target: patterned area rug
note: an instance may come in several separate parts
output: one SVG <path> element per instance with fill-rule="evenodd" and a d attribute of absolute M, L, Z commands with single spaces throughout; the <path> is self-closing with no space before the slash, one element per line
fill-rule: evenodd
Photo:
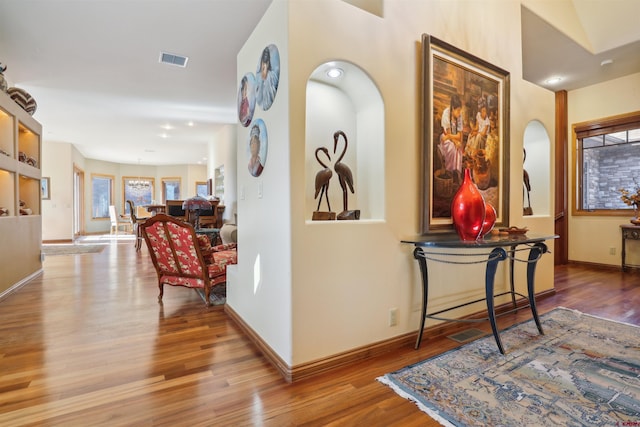
<path fill-rule="evenodd" d="M 500 355 L 492 335 L 475 341 L 443 354 L 378 378 L 403 397 L 415 402 L 419 408 L 444 425 L 452 426 L 609 426 L 640 425 L 640 327 L 599 318 L 564 308 L 558 308 L 541 317 L 545 335 L 539 335 L 533 320 L 512 327 L 500 333 L 507 355 Z"/>
<path fill-rule="evenodd" d="M 216 285 L 211 289 L 210 296 L 210 304 L 214 306 L 218 305 L 222 305 L 226 303 L 226 283 L 221 283 Z M 204 290 L 199 288 L 194 288 L 203 301 L 204 303 L 205 299 Z"/>
<path fill-rule="evenodd" d="M 42 252 L 47 256 L 67 255 L 71 255 L 93 253 L 97 253 L 102 252 L 106 245 L 77 244 L 42 244 Z"/>

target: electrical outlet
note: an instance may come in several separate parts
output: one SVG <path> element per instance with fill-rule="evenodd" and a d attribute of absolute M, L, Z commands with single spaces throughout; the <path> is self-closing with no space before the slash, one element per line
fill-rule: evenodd
<path fill-rule="evenodd" d="M 396 326 L 397 324 L 397 308 L 391 308 L 389 311 L 389 326 Z"/>
<path fill-rule="evenodd" d="M 610 249 L 609 247 L 609 253 L 610 255 L 614 255 L 616 254 L 616 250 L 615 247 L 611 247 Z"/>

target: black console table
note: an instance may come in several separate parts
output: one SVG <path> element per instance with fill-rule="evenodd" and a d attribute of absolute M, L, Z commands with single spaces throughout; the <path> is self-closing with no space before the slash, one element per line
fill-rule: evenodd
<path fill-rule="evenodd" d="M 558 237 L 557 236 L 529 233 L 525 234 L 493 234 L 483 239 L 475 241 L 461 241 L 458 236 L 453 234 L 420 236 L 414 239 L 401 240 L 404 243 L 413 244 L 415 248 L 413 254 L 419 265 L 421 272 L 423 292 L 421 324 L 415 346 L 417 350 L 421 342 L 426 318 L 449 321 L 484 321 L 489 320 L 498 349 L 503 354 L 505 353 L 497 328 L 494 298 L 505 295 L 511 295 L 513 309 L 502 314 L 510 313 L 517 310 L 516 296 L 528 299 L 528 304 L 540 334 L 544 334 L 538 315 L 535 302 L 534 281 L 535 270 L 537 262 L 548 249 L 544 242 Z M 427 260 L 455 265 L 468 264 L 486 263 L 485 278 L 485 298 L 478 299 L 431 313 L 427 311 L 429 287 Z M 455 319 L 440 317 L 443 313 L 479 302 L 486 300 L 487 311 L 488 317 L 483 319 Z M 510 266 L 510 290 L 494 296 L 494 282 L 498 263 L 508 259 Z M 527 296 L 516 292 L 514 286 L 514 261 L 527 262 Z M 480 249 L 471 254 L 467 252 L 457 253 L 441 253 L 440 249 Z M 528 251 L 527 259 L 518 258 L 517 254 L 523 251 Z"/>

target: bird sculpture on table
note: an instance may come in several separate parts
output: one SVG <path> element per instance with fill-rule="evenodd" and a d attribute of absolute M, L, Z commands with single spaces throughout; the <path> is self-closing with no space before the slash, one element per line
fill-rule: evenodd
<path fill-rule="evenodd" d="M 354 193 L 353 175 L 351 169 L 345 164 L 341 162 L 346 153 L 348 146 L 348 141 L 346 135 L 343 131 L 336 131 L 333 136 L 334 140 L 334 155 L 336 152 L 340 136 L 342 136 L 344 140 L 344 148 L 340 156 L 334 165 L 334 169 L 339 177 L 339 181 L 343 194 L 343 211 L 338 215 L 338 219 L 359 219 L 360 214 L 360 210 L 350 211 L 348 209 L 348 194 L 347 189 Z"/>
<path fill-rule="evenodd" d="M 329 183 L 333 173 L 329 167 L 325 165 L 319 157 L 319 152 L 324 152 L 330 162 L 331 158 L 328 149 L 325 147 L 320 147 L 315 150 L 315 157 L 318 162 L 323 168 L 316 174 L 315 183 L 315 192 L 314 199 L 318 197 L 318 204 L 317 211 L 320 211 L 320 207 L 323 195 L 325 196 L 328 208 L 328 211 L 331 211 L 328 195 Z"/>

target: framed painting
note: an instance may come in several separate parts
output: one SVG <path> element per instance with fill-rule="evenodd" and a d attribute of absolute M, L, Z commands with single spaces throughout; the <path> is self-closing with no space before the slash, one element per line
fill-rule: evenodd
<path fill-rule="evenodd" d="M 496 227 L 508 225 L 509 165 L 509 92 L 510 76 L 508 72 L 434 37 L 424 34 L 422 38 L 423 94 L 422 123 L 423 136 L 422 159 L 422 233 L 454 231 L 451 215 L 451 203 L 463 179 L 465 169 L 470 169 L 471 175 L 486 202 L 495 208 L 497 216 Z"/>
<path fill-rule="evenodd" d="M 50 200 L 50 178 L 48 177 L 42 177 L 41 180 L 41 199 L 44 200 Z"/>

